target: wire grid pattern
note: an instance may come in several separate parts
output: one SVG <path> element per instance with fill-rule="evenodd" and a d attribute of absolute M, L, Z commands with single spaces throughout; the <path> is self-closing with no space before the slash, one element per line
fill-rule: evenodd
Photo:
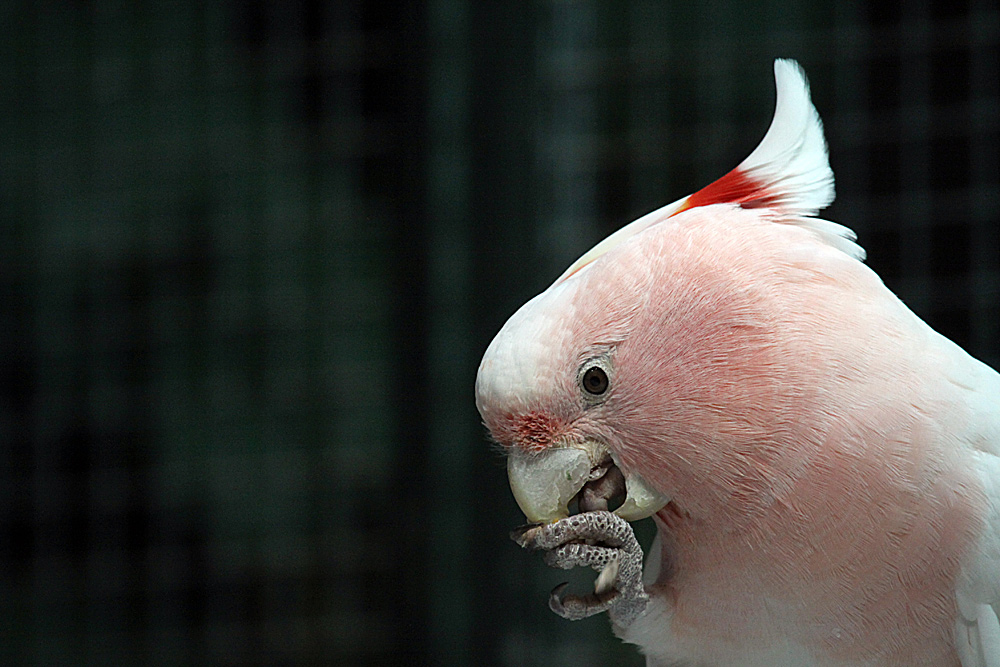
<path fill-rule="evenodd" d="M 708 8 L 653 1 L 566 0 L 505 9 L 459 0 L 437 0 L 393 12 L 369 3 L 176 2 L 128 9 L 107 3 L 11 5 L 1 11 L 11 36 L 0 48 L 3 144 L 0 148 L 4 377 L 0 421 L 0 616 L 7 620 L 0 655 L 4 664 L 643 664 L 633 650 L 613 639 L 603 618 L 568 624 L 546 610 L 543 593 L 564 578 L 505 540 L 517 517 L 499 460 L 482 440 L 470 395 L 478 354 L 506 316 L 603 235 L 631 219 L 706 184 L 739 162 L 764 134 L 773 104 L 770 59 L 795 56 L 806 67 L 827 132 L 839 195 L 827 216 L 856 229 L 875 269 L 918 313 L 985 361 L 1000 364 L 1000 236 L 997 147 L 1000 16 L 991 2 L 717 3 Z"/>
<path fill-rule="evenodd" d="M 366 129 L 349 84 L 362 67 L 336 72 L 356 38 L 348 23 L 325 44 L 334 52 L 317 54 L 300 24 L 303 7 L 223 7 L 185 3 L 127 8 L 110 5 L 66 6 L 57 3 L 7 12 L 17 31 L 6 47 L 3 90 L 13 92 L 2 173 L 8 186 L 5 288 L 13 288 L 18 306 L 8 317 L 13 401 L 5 406 L 5 564 L 3 617 L 14 620 L 2 648 L 10 664 L 322 664 L 330 654 L 384 656 L 393 566 L 382 546 L 389 542 L 372 516 L 389 511 L 393 420 L 387 381 L 391 352 L 385 224 L 377 201 L 360 201 L 361 147 Z M 316 60 L 334 78 L 321 120 L 311 119 L 301 74 Z"/>

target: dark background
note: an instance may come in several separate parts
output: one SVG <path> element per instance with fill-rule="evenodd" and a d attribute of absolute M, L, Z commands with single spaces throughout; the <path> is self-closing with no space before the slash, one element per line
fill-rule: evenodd
<path fill-rule="evenodd" d="M 998 129 L 1000 13 L 986 1 L 796 2 L 552 0 L 548 2 L 185 1 L 148 3 L 42 1 L 3 4 L 0 71 L 0 663 L 48 665 L 641 665 L 632 648 L 617 645 L 603 617 L 571 624 L 547 612 L 546 592 L 563 578 L 507 540 L 520 515 L 507 489 L 503 460 L 489 447 L 474 407 L 472 389 L 478 357 L 507 316 L 601 237 L 639 215 L 697 189 L 737 165 L 763 136 L 773 110 L 772 58 L 793 56 L 806 68 L 826 127 L 839 196 L 825 216 L 857 229 L 871 265 L 920 316 L 995 367 L 1000 361 L 1000 251 Z"/>

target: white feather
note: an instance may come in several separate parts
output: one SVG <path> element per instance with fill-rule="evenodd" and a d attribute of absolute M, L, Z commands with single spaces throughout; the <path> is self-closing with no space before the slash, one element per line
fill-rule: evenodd
<path fill-rule="evenodd" d="M 803 69 L 794 60 L 778 59 L 773 63 L 777 93 L 775 113 L 767 133 L 752 153 L 738 167 L 754 179 L 765 183 L 780 196 L 780 209 L 791 215 L 813 216 L 834 201 L 834 175 L 830 167 L 821 119 L 811 101 L 808 83 Z"/>
<path fill-rule="evenodd" d="M 774 117 L 762 141 L 736 169 L 757 185 L 778 222 L 798 225 L 814 231 L 828 244 L 859 260 L 863 260 L 866 253 L 854 242 L 856 237 L 851 230 L 841 225 L 812 217 L 834 200 L 834 176 L 829 164 L 822 122 L 810 99 L 809 86 L 802 68 L 793 60 L 777 59 L 774 64 L 776 88 L 776 104 Z M 599 257 L 648 228 L 683 212 L 693 204 L 690 195 L 643 216 L 605 238 L 573 263 L 554 283 L 563 282 L 586 268 Z"/>
<path fill-rule="evenodd" d="M 956 592 L 959 614 L 955 627 L 956 646 L 963 667 L 1000 667 L 1000 537 L 1000 374 L 985 364 L 968 356 L 960 347 L 936 333 L 938 353 L 949 362 L 945 367 L 945 379 L 951 386 L 946 388 L 958 393 L 956 403 L 965 409 L 959 414 L 944 417 L 955 419 L 949 431 L 972 450 L 973 461 L 980 480 L 987 505 L 987 511 L 977 544 L 963 565 Z"/>
<path fill-rule="evenodd" d="M 1000 667 L 1000 624 L 997 614 L 1000 609 L 1000 457 L 988 451 L 979 451 L 978 456 L 978 468 L 990 508 L 982 534 L 972 556 L 965 565 L 956 593 L 960 613 L 956 623 L 956 643 L 963 667 Z M 998 442 L 984 443 L 995 448 Z"/>

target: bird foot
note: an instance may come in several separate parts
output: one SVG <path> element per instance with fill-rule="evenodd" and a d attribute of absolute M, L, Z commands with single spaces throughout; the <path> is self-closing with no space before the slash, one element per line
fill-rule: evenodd
<path fill-rule="evenodd" d="M 609 511 L 590 511 L 568 517 L 550 524 L 525 526 L 513 532 L 510 537 L 525 549 L 545 551 L 544 560 L 549 566 L 565 569 L 581 566 L 588 566 L 600 572 L 593 593 L 584 595 L 562 594 L 567 584 L 560 584 L 550 594 L 549 605 L 553 612 L 569 620 L 577 620 L 607 611 L 613 622 L 620 627 L 627 627 L 645 611 L 649 598 L 642 584 L 642 567 L 643 553 L 628 522 Z"/>

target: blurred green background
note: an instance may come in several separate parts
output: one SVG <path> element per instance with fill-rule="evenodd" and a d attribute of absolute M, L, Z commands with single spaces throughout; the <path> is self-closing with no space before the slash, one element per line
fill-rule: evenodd
<path fill-rule="evenodd" d="M 522 520 L 508 490 L 502 457 L 488 445 L 472 400 L 478 357 L 506 318 L 598 239 L 633 218 L 709 183 L 740 162 L 764 134 L 773 108 L 772 58 L 796 57 L 807 70 L 826 129 L 840 197 L 825 216 L 855 228 L 882 278 L 919 314 L 986 362 L 1000 363 L 1000 162 L 998 158 L 1000 14 L 995 3 L 976 0 L 713 2 L 570 0 L 516 3 L 223 0 L 223 2 L 5 2 L 0 47 L 0 344 L 0 663 L 7 665 L 642 665 L 641 657 L 612 637 L 605 618 L 567 623 L 546 610 L 547 591 L 566 577 L 510 543 L 507 532 Z"/>

